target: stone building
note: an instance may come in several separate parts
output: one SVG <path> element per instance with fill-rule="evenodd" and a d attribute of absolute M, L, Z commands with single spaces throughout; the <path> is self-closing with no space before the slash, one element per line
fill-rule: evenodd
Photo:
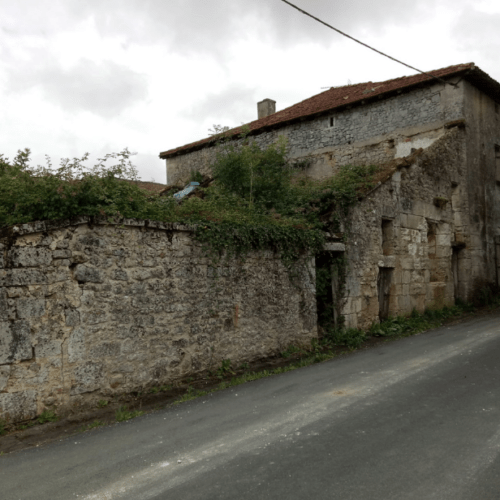
<path fill-rule="evenodd" d="M 345 253 L 347 260 L 347 279 L 342 290 L 333 292 L 338 314 L 344 314 L 348 325 L 365 327 L 390 315 L 407 314 L 414 310 L 453 304 L 456 299 L 469 300 L 483 285 L 500 281 L 500 84 L 473 64 L 469 63 L 383 82 L 370 82 L 331 89 L 275 113 L 275 102 L 269 99 L 258 104 L 259 119 L 248 124 L 250 134 L 262 147 L 274 142 L 283 134 L 288 140 L 290 158 L 294 160 L 308 160 L 307 175 L 319 179 L 334 175 L 339 166 L 353 164 L 380 164 L 385 175 L 378 186 L 352 210 Z M 167 160 L 169 184 L 184 183 L 194 169 L 208 175 L 216 152 L 213 137 L 160 153 Z M 331 257 L 341 256 L 337 243 Z M 240 128 L 229 132 L 238 135 Z"/>

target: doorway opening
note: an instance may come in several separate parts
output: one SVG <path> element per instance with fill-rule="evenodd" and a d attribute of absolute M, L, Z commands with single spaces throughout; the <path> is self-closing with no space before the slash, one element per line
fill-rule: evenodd
<path fill-rule="evenodd" d="M 329 252 L 325 251 L 316 255 L 316 297 L 318 325 L 324 328 L 332 327 L 335 328 L 341 326 L 341 318 L 340 311 L 342 276 L 343 252 Z"/>
<path fill-rule="evenodd" d="M 382 321 L 389 318 L 390 293 L 392 280 L 393 268 L 386 268 L 380 267 L 378 276 L 377 285 L 378 290 L 379 310 L 379 317 L 380 321 Z"/>

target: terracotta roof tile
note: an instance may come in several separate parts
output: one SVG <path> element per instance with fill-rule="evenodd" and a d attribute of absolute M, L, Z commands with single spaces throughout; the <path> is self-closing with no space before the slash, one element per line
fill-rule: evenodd
<path fill-rule="evenodd" d="M 433 77 L 447 77 L 460 74 L 475 69 L 474 63 L 466 63 L 428 72 L 430 76 L 419 74 L 407 77 L 402 77 L 382 82 L 370 82 L 340 87 L 334 87 L 328 90 L 266 117 L 251 122 L 247 124 L 252 134 L 262 132 L 295 121 L 312 117 L 348 105 L 403 89 L 435 80 Z M 160 158 L 166 158 L 175 156 L 208 146 L 215 140 L 212 136 L 208 138 L 160 153 Z M 241 127 L 237 127 L 227 133 L 233 135 L 241 133 Z"/>

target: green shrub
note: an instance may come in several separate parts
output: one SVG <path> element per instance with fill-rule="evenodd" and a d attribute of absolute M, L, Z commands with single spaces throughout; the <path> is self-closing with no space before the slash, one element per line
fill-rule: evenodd
<path fill-rule="evenodd" d="M 137 172 L 130 160 L 131 153 L 127 150 L 107 155 L 90 168 L 84 166 L 88 153 L 81 158 L 63 159 L 58 168 L 53 167 L 49 158 L 45 167 L 30 167 L 29 149 L 19 152 L 12 163 L 0 155 L 0 227 L 38 220 L 64 219 L 82 215 L 93 216 L 139 218 L 194 225 L 196 237 L 214 259 L 224 255 L 243 255 L 254 249 L 275 250 L 287 265 L 294 262 L 307 250 L 314 253 L 321 249 L 325 241 L 324 230 L 336 231 L 340 228 L 349 208 L 357 199 L 361 192 L 371 185 L 375 167 L 342 167 L 334 178 L 320 182 L 294 176 L 295 168 L 287 160 L 285 140 L 262 149 L 244 134 L 239 143 L 228 143 L 222 146 L 213 167 L 215 184 L 208 188 L 198 188 L 203 197 L 192 197 L 177 203 L 172 196 L 151 195 L 137 184 Z M 192 177 L 201 180 L 201 174 L 194 172 Z"/>
<path fill-rule="evenodd" d="M 353 328 L 327 328 L 323 340 L 328 344 L 338 346 L 343 346 L 354 349 L 359 347 L 366 339 L 367 336 L 366 333 L 361 330 Z"/>

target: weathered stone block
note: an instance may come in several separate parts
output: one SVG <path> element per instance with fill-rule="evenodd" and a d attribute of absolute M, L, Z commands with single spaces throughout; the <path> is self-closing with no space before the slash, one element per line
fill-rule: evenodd
<path fill-rule="evenodd" d="M 122 269 L 119 268 L 114 270 L 112 278 L 113 279 L 115 280 L 128 281 L 129 279 L 127 272 L 123 269 Z"/>
<path fill-rule="evenodd" d="M 14 361 L 27 360 L 32 358 L 32 349 L 30 335 L 30 329 L 28 323 L 24 321 L 16 321 L 12 322 L 0 322 L 0 364 L 12 363 Z"/>
<path fill-rule="evenodd" d="M 120 353 L 120 344 L 111 342 L 107 342 L 100 344 L 90 347 L 90 358 L 94 359 L 98 359 L 106 357 L 117 357 Z"/>
<path fill-rule="evenodd" d="M 67 240 L 57 241 L 56 248 L 59 249 L 67 249 L 69 246 L 69 241 Z"/>
<path fill-rule="evenodd" d="M 52 255 L 53 259 L 70 259 L 72 256 L 72 252 L 69 250 L 56 250 L 52 252 Z"/>
<path fill-rule="evenodd" d="M 436 245 L 439 246 L 445 246 L 450 247 L 451 243 L 451 236 L 450 232 L 445 234 L 438 234 L 436 237 Z"/>
<path fill-rule="evenodd" d="M 86 331 L 84 327 L 80 326 L 80 327 L 75 328 L 69 337 L 68 344 L 68 352 L 69 362 L 73 363 L 85 360 L 86 355 L 86 349 L 85 345 Z"/>
<path fill-rule="evenodd" d="M 67 309 L 65 312 L 65 322 L 66 326 L 77 326 L 80 322 L 80 314 L 77 310 L 71 309 Z"/>
<path fill-rule="evenodd" d="M 82 393 L 91 392 L 100 388 L 104 374 L 104 364 L 90 361 L 76 367 L 74 371 L 74 379 L 71 390 L 71 395 L 84 394 Z"/>
<path fill-rule="evenodd" d="M 25 298 L 19 298 L 17 301 L 17 314 L 20 319 L 26 319 L 39 317 L 45 315 L 45 299 Z"/>
<path fill-rule="evenodd" d="M 411 214 L 408 214 L 406 224 L 405 228 L 406 227 L 411 229 L 418 230 L 424 223 L 424 219 L 423 217 Z"/>
<path fill-rule="evenodd" d="M 62 341 L 45 338 L 39 340 L 37 345 L 35 347 L 35 355 L 37 359 L 42 358 L 46 358 L 58 356 L 61 356 L 61 351 Z"/>
<path fill-rule="evenodd" d="M 33 285 L 46 284 L 48 281 L 46 273 L 38 269 L 14 269 L 7 271 L 3 281 L 6 286 L 20 286 Z M 0 287 L 2 284 L 2 279 L 0 274 Z"/>
<path fill-rule="evenodd" d="M 389 256 L 380 256 L 379 259 L 378 265 L 379 267 L 388 268 L 395 268 L 396 266 L 396 257 L 392 255 L 387 255 Z"/>
<path fill-rule="evenodd" d="M 75 277 L 78 282 L 84 283 L 88 282 L 95 283 L 102 283 L 104 280 L 104 275 L 102 271 L 98 269 L 89 267 L 82 264 L 76 265 L 75 273 Z"/>
<path fill-rule="evenodd" d="M 0 392 L 4 391 L 4 390 L 7 386 L 9 379 L 9 378 L 11 371 L 11 366 L 9 365 L 2 365 L 4 366 L 0 366 Z"/>
<path fill-rule="evenodd" d="M 93 310 L 95 311 L 83 313 L 82 318 L 82 322 L 87 325 L 91 325 L 100 324 L 104 323 L 110 320 L 110 315 L 106 311 L 100 310 Z"/>
<path fill-rule="evenodd" d="M 0 414 L 5 421 L 10 422 L 18 422 L 35 418 L 37 413 L 37 408 L 36 391 L 26 391 L 11 393 L 0 393 Z"/>
<path fill-rule="evenodd" d="M 12 249 L 10 252 L 10 257 L 13 267 L 17 268 L 20 267 L 34 267 L 50 265 L 52 258 L 50 250 L 43 247 L 18 247 Z"/>
<path fill-rule="evenodd" d="M 326 242 L 324 246 L 324 251 L 337 252 L 345 252 L 345 244 L 337 242 Z"/>

